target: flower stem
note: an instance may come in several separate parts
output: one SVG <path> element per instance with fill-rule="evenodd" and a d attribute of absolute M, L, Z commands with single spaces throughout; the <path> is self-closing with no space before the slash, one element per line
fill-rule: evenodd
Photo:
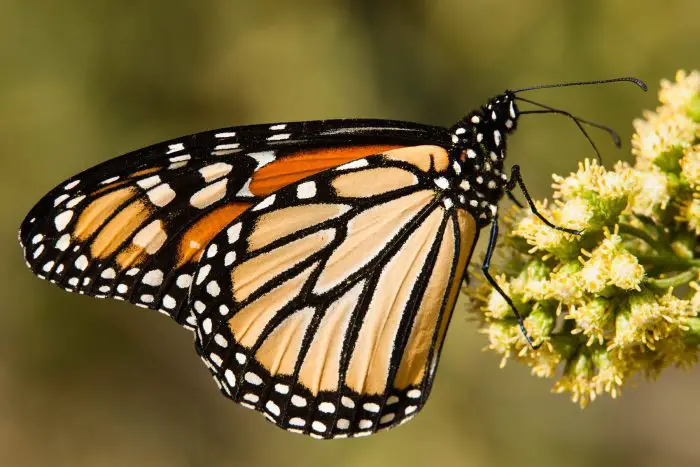
<path fill-rule="evenodd" d="M 644 241 L 652 247 L 658 251 L 669 251 L 669 248 L 664 243 L 659 241 L 654 238 L 646 231 L 625 223 L 619 223 L 619 231 L 621 234 L 625 234 L 633 236 L 638 238 Z"/>
<path fill-rule="evenodd" d="M 697 272 L 694 268 L 689 270 L 663 279 L 646 278 L 644 281 L 647 285 L 655 289 L 664 290 L 670 287 L 676 287 L 688 283 L 697 277 Z"/>
<path fill-rule="evenodd" d="M 659 255 L 647 255 L 637 252 L 634 253 L 642 264 L 665 267 L 669 267 L 677 269 L 681 269 L 700 268 L 700 260 L 696 259 L 689 260 L 677 257 L 673 254 Z"/>

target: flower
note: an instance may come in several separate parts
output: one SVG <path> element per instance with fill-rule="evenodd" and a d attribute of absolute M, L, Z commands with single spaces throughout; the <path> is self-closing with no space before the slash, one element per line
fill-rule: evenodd
<path fill-rule="evenodd" d="M 635 172 L 636 182 L 637 187 L 630 207 L 635 214 L 648 217 L 657 217 L 662 215 L 662 211 L 666 208 L 670 199 L 667 175 L 655 166 L 649 166 L 648 170 L 640 171 Z"/>
<path fill-rule="evenodd" d="M 539 212 L 556 225 L 581 231 L 579 236 L 552 229 L 526 208 L 508 213 L 501 243 L 506 249 L 493 259 L 498 270 L 505 273 L 496 278 L 499 285 L 512 298 L 535 350 L 527 342 L 507 301 L 485 281 L 469 294 L 473 303 L 472 312 L 480 318 L 482 333 L 488 336 L 488 349 L 502 355 L 501 366 L 510 360 L 526 364 L 534 376 L 554 379 L 553 392 L 567 394 L 583 408 L 603 393 L 615 398 L 636 374 L 656 378 L 669 366 L 690 367 L 697 362 L 700 343 L 700 131 L 700 72 L 677 72 L 675 82 L 663 81 L 659 93 L 660 107 L 634 122 L 633 153 L 637 158 L 633 166 L 619 161 L 611 171 L 588 159 L 580 163 L 577 171 L 566 176 L 553 175 L 554 202 L 534 201 Z"/>
<path fill-rule="evenodd" d="M 684 70 L 677 70 L 675 83 L 665 79 L 661 81 L 661 89 L 659 92 L 659 99 L 661 104 L 672 110 L 683 113 L 688 111 L 694 101 L 697 101 L 700 90 L 700 71 L 694 70 L 689 74 Z"/>
<path fill-rule="evenodd" d="M 696 144 L 688 150 L 680 161 L 681 170 L 681 174 L 685 182 L 693 189 L 697 189 L 700 184 L 700 144 Z"/>

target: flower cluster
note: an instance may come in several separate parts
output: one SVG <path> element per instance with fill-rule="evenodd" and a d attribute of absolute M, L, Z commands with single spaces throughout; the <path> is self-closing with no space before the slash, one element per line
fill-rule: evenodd
<path fill-rule="evenodd" d="M 496 280 L 524 317 L 525 329 L 537 348 L 529 346 L 510 307 L 499 293 L 484 282 L 475 290 L 468 290 L 473 314 L 481 321 L 481 332 L 488 336 L 488 348 L 502 355 L 502 365 L 510 358 L 530 365 L 533 375 L 555 379 L 553 391 L 567 393 L 583 407 L 602 393 L 619 396 L 621 387 L 637 374 L 654 378 L 668 365 L 687 367 L 696 362 L 700 343 L 700 127 L 700 72 L 677 72 L 675 83 L 663 80 L 659 94 L 660 106 L 635 122 L 631 149 L 637 160 L 633 166 L 620 162 L 610 171 L 589 159 L 579 165 L 578 171 L 566 177 L 554 176 L 554 203 L 536 202 L 539 211 L 556 225 L 582 232 L 579 236 L 550 228 L 527 209 L 514 209 L 506 218 L 507 227 L 493 269 L 504 272 Z"/>

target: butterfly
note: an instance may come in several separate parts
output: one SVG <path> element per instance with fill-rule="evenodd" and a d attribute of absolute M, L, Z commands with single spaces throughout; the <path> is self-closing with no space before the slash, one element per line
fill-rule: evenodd
<path fill-rule="evenodd" d="M 430 394 L 443 343 L 459 290 L 481 229 L 492 224 L 483 272 L 509 303 L 522 325 L 519 313 L 488 272 L 498 230 L 498 202 L 520 185 L 533 211 L 537 212 L 514 165 L 509 175 L 504 166 L 507 141 L 524 113 L 564 113 L 587 135 L 581 124 L 598 125 L 517 96 L 526 89 L 501 93 L 448 128 L 390 120 L 331 120 L 230 127 L 167 141 L 106 161 L 59 184 L 33 207 L 20 227 L 19 237 L 27 264 L 34 274 L 70 292 L 125 301 L 164 313 L 195 333 L 195 347 L 222 393 L 241 405 L 258 411 L 281 428 L 323 439 L 364 436 L 409 421 L 424 405 Z M 519 111 L 517 100 L 539 105 L 541 110 Z"/>

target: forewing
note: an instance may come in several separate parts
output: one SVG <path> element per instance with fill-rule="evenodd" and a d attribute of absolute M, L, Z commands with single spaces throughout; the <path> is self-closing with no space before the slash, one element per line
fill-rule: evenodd
<path fill-rule="evenodd" d="M 103 163 L 62 183 L 45 196 L 31 211 L 23 223 L 19 235 L 28 265 L 36 275 L 67 290 L 98 297 L 109 297 L 129 301 L 143 307 L 160 310 L 186 325 L 194 324 L 183 311 L 193 273 L 205 247 L 212 238 L 255 203 L 284 186 L 318 172 L 380 151 L 426 140 L 441 140 L 445 137 L 443 129 L 401 122 L 366 120 L 334 120 L 231 128 L 202 133 L 152 146 Z"/>
<path fill-rule="evenodd" d="M 454 203 L 450 192 L 438 188 L 450 164 L 446 150 L 436 146 L 418 146 L 394 150 L 356 160 L 282 188 L 251 208 L 212 240 L 198 268 L 190 295 L 191 311 L 197 324 L 197 349 L 224 393 L 246 407 L 260 411 L 270 420 L 285 429 L 324 438 L 367 435 L 407 420 L 423 406 L 430 390 L 439 352 L 476 234 L 474 218 Z"/>

